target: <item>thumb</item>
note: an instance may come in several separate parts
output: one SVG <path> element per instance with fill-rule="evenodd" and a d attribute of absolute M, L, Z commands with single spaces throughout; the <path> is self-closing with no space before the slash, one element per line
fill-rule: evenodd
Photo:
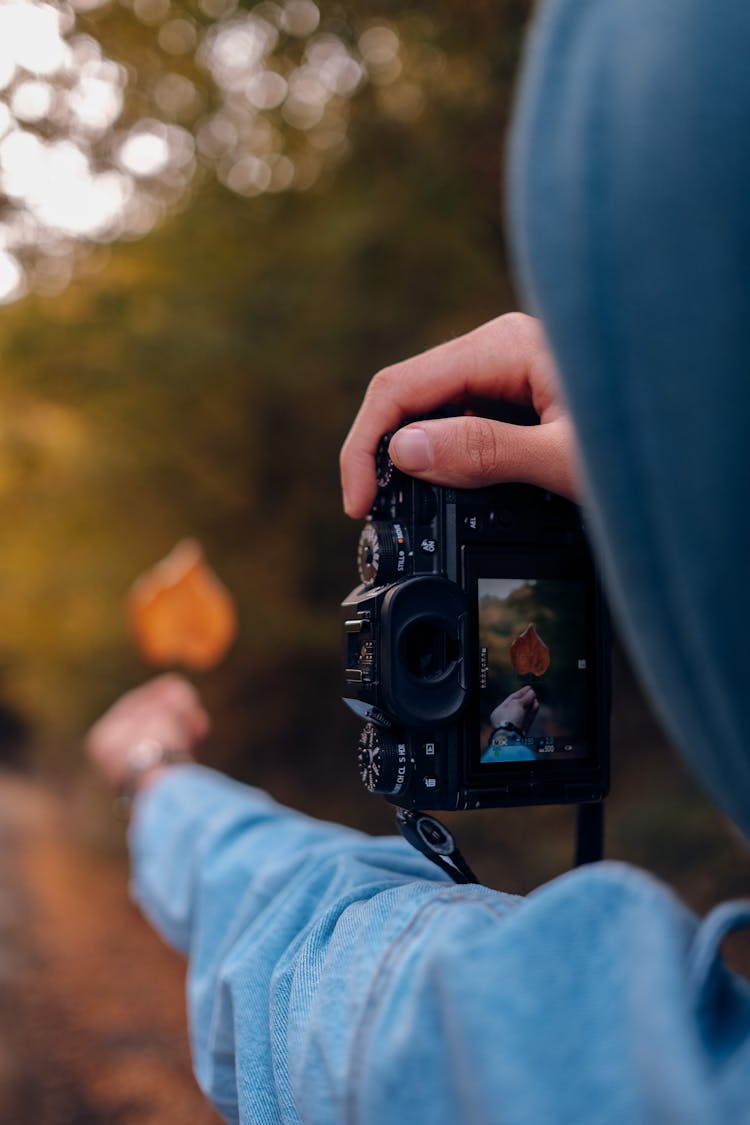
<path fill-rule="evenodd" d="M 507 482 L 527 483 L 548 489 L 575 501 L 578 494 L 578 474 L 574 435 L 569 418 L 563 415 L 551 422 L 532 426 L 519 426 L 474 416 L 464 416 L 420 422 L 398 430 L 390 441 L 389 456 L 400 470 L 417 478 L 451 487 L 474 488 Z"/>

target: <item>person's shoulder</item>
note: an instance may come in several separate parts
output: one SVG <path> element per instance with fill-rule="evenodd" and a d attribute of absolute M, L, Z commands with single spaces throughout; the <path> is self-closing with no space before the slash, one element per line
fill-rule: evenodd
<path fill-rule="evenodd" d="M 632 927 L 633 933 L 661 927 L 682 931 L 695 929 L 699 921 L 671 888 L 649 873 L 625 862 L 605 861 L 572 870 L 546 883 L 522 899 L 483 888 L 439 887 L 420 904 L 420 912 L 432 915 L 432 924 L 421 929 L 424 942 L 437 950 L 457 943 L 479 958 L 489 949 L 495 957 L 506 951 L 512 960 L 531 942 L 551 949 L 556 945 L 580 941 L 590 947 L 592 943 L 621 945 L 624 933 Z"/>
<path fill-rule="evenodd" d="M 604 862 L 570 871 L 523 898 L 513 900 L 482 887 L 434 887 L 381 949 L 371 993 L 355 1035 L 356 1058 L 366 1064 L 357 1070 L 356 1099 L 367 1120 L 383 1120 L 387 1105 L 406 1096 L 400 1080 L 405 1057 L 409 1062 L 409 1105 L 431 1107 L 435 1122 L 463 1119 L 469 1088 L 480 1119 L 491 1120 L 489 1107 L 505 1106 L 503 1120 L 592 1123 L 682 1119 L 682 1105 L 712 1102 L 719 1109 L 701 1120 L 724 1121 L 720 1083 L 706 1080 L 704 1061 L 715 1049 L 710 1037 L 702 1044 L 698 1068 L 685 1034 L 700 1001 L 711 996 L 696 973 L 701 923 L 668 886 L 647 873 L 621 862 Z M 747 1053 L 748 1023 L 740 1021 L 736 1038 Z M 713 942 L 705 963 L 715 963 L 719 943 Z M 657 1056 L 666 1065 L 657 1074 L 650 1065 Z"/>

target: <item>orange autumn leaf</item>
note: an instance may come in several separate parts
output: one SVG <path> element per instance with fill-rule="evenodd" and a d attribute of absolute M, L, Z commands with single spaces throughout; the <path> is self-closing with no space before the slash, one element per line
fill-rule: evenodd
<path fill-rule="evenodd" d="M 511 661 L 518 676 L 532 674 L 540 677 L 546 672 L 550 664 L 550 652 L 548 647 L 537 634 L 534 624 L 532 622 L 513 642 L 510 648 Z"/>
<path fill-rule="evenodd" d="M 195 670 L 206 670 L 218 664 L 226 654 L 237 634 L 237 620 L 233 598 L 206 561 L 200 544 L 191 538 L 179 542 L 166 557 L 142 575 L 133 585 L 128 597 L 128 608 L 130 620 L 140 652 L 149 663 L 160 666 L 179 664 Z"/>

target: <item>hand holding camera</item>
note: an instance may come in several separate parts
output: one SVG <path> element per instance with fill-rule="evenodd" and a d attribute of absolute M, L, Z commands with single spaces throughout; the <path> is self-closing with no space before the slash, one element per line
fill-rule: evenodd
<path fill-rule="evenodd" d="M 607 619 L 578 508 L 559 494 L 573 495 L 576 476 L 571 425 L 558 394 L 555 371 L 537 322 L 515 313 L 375 377 L 342 452 L 342 482 L 349 514 L 367 515 L 357 554 L 360 583 L 342 603 L 345 644 L 345 702 L 364 722 L 357 752 L 362 783 L 402 808 L 452 809 L 601 800 L 607 788 L 608 648 Z M 463 413 L 489 398 L 503 402 L 503 415 L 496 418 Z M 456 409 L 448 416 L 434 416 L 448 405 Z"/>
<path fill-rule="evenodd" d="M 556 370 L 539 321 L 523 314 L 511 313 L 500 317 L 463 336 L 382 371 L 374 377 L 341 452 L 341 475 L 345 511 L 354 518 L 364 518 L 370 509 L 376 493 L 374 455 L 383 434 L 397 430 L 407 418 L 422 418 L 448 403 L 469 410 L 476 401 L 499 400 L 534 410 L 540 425 L 529 427 L 461 413 L 454 417 L 413 423 L 398 431 L 389 451 L 396 468 L 419 479 L 457 488 L 476 488 L 508 481 L 523 481 L 575 500 L 579 492 L 573 427 L 561 397 Z"/>

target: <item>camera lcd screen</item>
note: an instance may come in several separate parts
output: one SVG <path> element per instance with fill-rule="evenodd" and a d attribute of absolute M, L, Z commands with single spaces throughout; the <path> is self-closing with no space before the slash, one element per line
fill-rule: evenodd
<path fill-rule="evenodd" d="M 591 655 L 587 619 L 587 590 L 583 578 L 535 577 L 478 577 L 476 590 L 478 618 L 479 670 L 479 765 L 482 770 L 510 763 L 540 763 L 584 758 L 588 756 L 587 701 Z"/>

